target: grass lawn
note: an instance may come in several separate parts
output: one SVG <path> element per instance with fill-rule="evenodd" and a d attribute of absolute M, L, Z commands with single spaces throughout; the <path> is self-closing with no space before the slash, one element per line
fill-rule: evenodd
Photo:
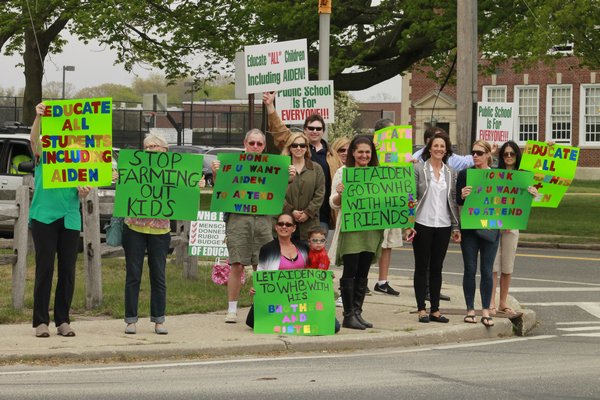
<path fill-rule="evenodd" d="M 600 181 L 596 180 L 574 180 L 571 185 L 571 186 L 566 193 L 600 193 Z"/>
<path fill-rule="evenodd" d="M 218 286 L 211 281 L 210 276 L 213 261 L 201 260 L 199 267 L 199 280 L 187 280 L 182 278 L 182 270 L 169 261 L 167 268 L 167 317 L 171 315 L 209 312 L 217 310 L 223 310 L 227 308 L 227 295 L 225 286 Z M 124 304 L 125 262 L 123 258 L 107 258 L 102 260 L 103 298 L 103 305 L 97 309 L 85 310 L 85 277 L 83 267 L 82 254 L 79 254 L 77 267 L 76 286 L 72 308 L 72 318 L 102 317 L 124 319 Z M 21 312 L 17 312 L 12 309 L 11 296 L 12 275 L 10 266 L 0 266 L 0 323 L 29 322 L 32 316 L 34 272 L 34 260 L 31 255 L 28 260 L 25 295 L 25 309 Z M 150 289 L 147 263 L 144 268 L 138 309 L 140 318 L 145 318 L 149 316 L 149 305 Z M 241 307 L 252 304 L 248 292 L 251 285 L 251 279 L 247 279 L 246 283 L 243 287 L 240 302 Z M 56 277 L 52 289 L 56 288 Z"/>

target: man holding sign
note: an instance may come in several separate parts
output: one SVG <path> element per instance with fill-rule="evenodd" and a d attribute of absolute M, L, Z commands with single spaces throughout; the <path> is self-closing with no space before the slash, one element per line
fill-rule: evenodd
<path fill-rule="evenodd" d="M 237 308 L 241 285 L 241 279 L 245 266 L 250 265 L 255 269 L 258 262 L 259 251 L 262 246 L 272 240 L 272 215 L 263 215 L 236 213 L 229 213 L 226 218 L 226 237 L 230 263 L 231 267 L 228 282 L 228 312 L 225 319 L 225 323 L 237 323 Z M 265 135 L 259 129 L 253 129 L 247 132 L 244 142 L 245 153 L 251 153 L 258 156 L 263 153 L 266 143 Z M 216 183 L 217 173 L 221 166 L 221 162 L 217 159 L 212 162 L 213 175 Z M 289 167 L 290 181 L 295 175 L 295 170 L 292 166 Z M 283 208 L 283 200 L 280 207 Z"/>

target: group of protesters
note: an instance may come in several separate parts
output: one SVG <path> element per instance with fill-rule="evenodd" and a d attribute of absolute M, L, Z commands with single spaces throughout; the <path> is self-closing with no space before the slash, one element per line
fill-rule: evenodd
<path fill-rule="evenodd" d="M 226 242 L 229 254 L 228 307 L 225 323 L 236 323 L 238 319 L 238 303 L 245 266 L 255 269 L 317 268 L 312 263 L 343 266 L 340 287 L 343 316 L 342 327 L 363 330 L 374 326 L 363 317 L 363 301 L 369 293 L 368 276 L 371 265 L 379 261 L 379 278 L 374 287 L 375 291 L 394 296 L 400 294 L 391 287 L 387 277 L 392 248 L 402 246 L 403 241 L 412 241 L 415 262 L 414 285 L 418 321 L 447 323 L 449 319 L 440 312 L 440 303 L 443 263 L 451 239 L 461 245 L 464 264 L 463 288 L 466 306 L 465 323 L 477 323 L 474 304 L 478 253 L 481 260 L 481 323 L 491 328 L 496 310 L 495 294 L 498 281 L 500 288 L 498 312 L 515 314 L 506 301 L 514 262 L 519 231 L 492 231 L 492 235 L 484 235 L 474 229 L 461 229 L 459 208 L 471 193 L 472 187 L 466 184 L 467 168 L 489 169 L 496 147 L 484 141 L 473 142 L 471 154 L 464 156 L 453 154 L 449 135 L 441 128 L 433 127 L 425 130 L 425 146 L 413 155 L 417 202 L 414 228 L 342 232 L 340 228 L 341 205 L 344 194 L 343 174 L 345 168 L 379 166 L 373 137 L 362 135 L 338 138 L 331 145 L 323 138 L 327 124 L 319 114 L 306 117 L 302 132 L 292 132 L 279 117 L 274 105 L 275 93 L 263 93 L 263 102 L 268 115 L 268 131 L 282 155 L 290 155 L 289 177 L 282 214 L 278 216 L 226 213 Z M 54 308 L 54 319 L 60 336 L 75 336 L 70 324 L 69 311 L 74 290 L 75 266 L 81 220 L 78 197 L 86 197 L 90 187 L 43 189 L 40 156 L 40 119 L 46 107 L 41 103 L 36 108 L 36 117 L 31 132 L 31 141 L 36 159 L 36 188 L 31 208 L 31 224 L 36 256 L 33 325 L 37 337 L 49 337 L 49 305 L 55 257 L 58 261 L 58 277 Z M 164 219 L 126 218 L 123 237 L 126 265 L 125 300 L 125 334 L 136 334 L 138 299 L 144 257 L 147 251 L 151 288 L 151 320 L 155 325 L 155 334 L 165 334 L 166 294 L 165 266 L 170 242 L 169 220 Z M 514 142 L 507 142 L 499 150 L 499 168 L 519 169 L 520 149 Z M 266 134 L 257 129 L 250 129 L 243 140 L 244 152 L 261 154 L 266 148 Z M 168 145 L 164 138 L 151 134 L 144 141 L 145 151 L 167 151 Z M 215 182 L 219 179 L 220 162 L 216 159 L 212 165 Z M 391 120 L 379 120 L 375 130 L 394 125 Z M 323 249 L 330 230 L 333 230 L 328 253 Z M 429 313 L 426 306 L 427 299 L 430 303 Z"/>

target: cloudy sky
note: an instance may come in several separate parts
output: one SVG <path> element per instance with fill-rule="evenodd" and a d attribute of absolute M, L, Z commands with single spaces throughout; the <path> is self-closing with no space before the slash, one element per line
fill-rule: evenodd
<path fill-rule="evenodd" d="M 45 71 L 44 84 L 54 81 L 62 82 L 62 69 L 63 65 L 75 66 L 75 71 L 66 71 L 66 82 L 74 85 L 75 90 L 107 83 L 113 83 L 129 85 L 135 76 L 145 77 L 153 71 L 136 66 L 133 74 L 128 73 L 119 65 L 113 65 L 114 54 L 110 49 L 101 47 L 97 42 L 85 45 L 72 37 L 70 43 L 65 46 L 63 53 L 47 56 L 45 64 Z M 399 102 L 401 97 L 401 78 L 398 76 L 392 79 L 363 91 L 351 92 L 358 101 L 392 101 Z M 0 55 L 0 87 L 7 88 L 13 87 L 17 89 L 24 87 L 25 83 L 22 67 L 14 66 L 23 60 L 18 56 L 9 57 Z"/>

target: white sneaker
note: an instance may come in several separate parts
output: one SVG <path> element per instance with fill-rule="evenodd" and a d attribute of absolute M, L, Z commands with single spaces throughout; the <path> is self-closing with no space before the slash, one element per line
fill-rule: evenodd
<path fill-rule="evenodd" d="M 336 303 L 336 307 L 343 307 L 343 303 L 342 296 L 339 296 L 336 300 L 335 305 Z"/>
<path fill-rule="evenodd" d="M 237 313 L 235 312 L 228 312 L 225 318 L 225 323 L 237 323 Z"/>

